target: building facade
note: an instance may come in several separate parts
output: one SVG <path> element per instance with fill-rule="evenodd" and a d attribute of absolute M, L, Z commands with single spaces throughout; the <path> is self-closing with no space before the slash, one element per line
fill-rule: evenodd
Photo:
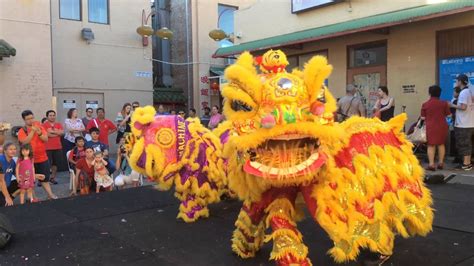
<path fill-rule="evenodd" d="M 474 5 L 472 1 L 436 1 L 432 0 L 398 1 L 385 1 L 377 0 L 365 1 L 306 1 L 313 4 L 309 6 L 301 6 L 302 1 L 256 1 L 246 9 L 237 11 L 235 15 L 235 32 L 239 35 L 238 44 L 216 50 L 214 57 L 221 58 L 232 58 L 247 50 L 257 55 L 269 49 L 281 49 L 287 53 L 291 64 L 289 68 L 300 67 L 313 56 L 319 54 L 327 57 L 334 70 L 327 82 L 330 90 L 337 97 L 344 96 L 346 84 L 355 84 L 370 114 L 377 97 L 376 92 L 379 85 L 387 86 L 391 97 L 395 98 L 396 114 L 405 111 L 409 117 L 409 123 L 413 123 L 420 115 L 421 104 L 428 99 L 428 86 L 439 83 L 443 90 L 442 99 L 451 100 L 455 76 L 460 73 L 467 73 L 474 80 Z M 270 5 L 272 13 L 267 12 Z M 317 5 L 322 2 L 326 5 Z"/>
<path fill-rule="evenodd" d="M 86 0 L 68 1 L 52 0 L 51 5 L 53 64 L 53 94 L 56 98 L 59 118 L 63 122 L 68 109 L 73 107 L 79 110 L 80 115 L 84 115 L 86 107 L 104 107 L 108 118 L 113 120 L 124 104 L 139 101 L 142 105 L 153 104 L 152 48 L 151 39 L 145 47 L 142 37 L 136 33 L 136 28 L 142 25 L 142 14 L 144 9 L 146 15 L 151 12 L 151 5 L 149 0 L 136 0 L 132 2 L 124 0 Z M 151 24 L 150 20 L 144 22 Z"/>
<path fill-rule="evenodd" d="M 14 126 L 24 125 L 20 113 L 26 109 L 31 109 L 40 120 L 45 111 L 54 107 L 52 101 L 52 77 L 51 44 L 50 9 L 49 1 L 23 1 L 7 0 L 0 2 L 0 52 L 0 72 L 0 122 L 6 122 Z"/>
<path fill-rule="evenodd" d="M 63 122 L 69 108 L 77 108 L 81 116 L 85 115 L 85 110 L 88 106 L 94 108 L 105 107 L 107 117 L 113 121 L 125 102 L 139 101 L 142 105 L 153 104 L 153 87 L 151 38 L 146 46 L 141 36 L 135 30 L 142 25 L 142 13 L 151 14 L 151 4 L 149 0 L 137 0 L 133 1 L 121 0 L 72 0 L 66 1 L 56 0 L 26 1 L 6 0 L 0 2 L 0 67 L 0 90 L 2 94 L 0 108 L 0 122 L 7 122 L 16 127 L 23 124 L 20 114 L 22 110 L 31 109 L 39 121 L 49 109 L 57 110 L 59 121 Z M 143 21 L 148 24 L 152 21 Z"/>
<path fill-rule="evenodd" d="M 234 15 L 241 10 L 246 8 L 255 0 L 209 0 L 205 1 L 191 0 L 192 47 L 192 84 L 192 102 L 193 106 L 198 112 L 202 113 L 204 107 L 210 107 L 214 105 L 221 106 L 221 100 L 219 92 L 220 77 L 223 73 L 225 67 L 234 61 L 221 58 L 213 58 L 212 56 L 215 50 L 221 47 L 232 45 L 231 38 L 220 41 L 216 41 L 210 38 L 209 32 L 218 28 L 222 29 L 230 36 L 234 35 Z"/>

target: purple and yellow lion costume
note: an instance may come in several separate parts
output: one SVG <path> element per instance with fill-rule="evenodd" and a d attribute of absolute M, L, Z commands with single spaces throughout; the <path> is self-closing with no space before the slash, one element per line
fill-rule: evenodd
<path fill-rule="evenodd" d="M 132 127 L 136 142 L 132 148 L 131 160 L 134 169 L 156 180 L 161 188 L 169 189 L 175 183 L 176 196 L 181 200 L 179 216 L 187 222 L 208 215 L 207 204 L 218 201 L 222 192 L 229 188 L 244 202 L 236 222 L 232 240 L 232 250 L 243 258 L 253 257 L 265 241 L 274 240 L 271 256 L 280 265 L 310 265 L 307 248 L 302 241 L 303 235 L 298 231 L 296 222 L 302 217 L 301 207 L 306 205 L 310 214 L 328 234 L 335 244 L 329 253 L 339 262 L 356 259 L 361 247 L 385 255 L 391 255 L 395 233 L 403 236 L 424 235 L 431 231 L 433 218 L 432 199 L 422 180 L 423 171 L 412 151 L 412 145 L 401 131 L 406 117 L 400 115 L 385 123 L 377 119 L 353 117 L 342 123 L 333 122 L 336 102 L 323 83 L 333 69 L 322 56 L 313 57 L 302 70 L 284 71 L 288 63 L 284 52 L 271 50 L 256 60 L 248 53 L 243 53 L 234 65 L 229 66 L 224 73 L 229 83 L 221 90 L 225 100 L 223 111 L 227 120 L 212 132 L 195 122 L 188 122 L 177 116 L 156 116 L 153 107 L 138 109 L 132 117 Z M 265 230 L 270 227 L 273 232 L 265 237 Z M 257 72 L 256 62 L 259 66 L 261 74 Z"/>

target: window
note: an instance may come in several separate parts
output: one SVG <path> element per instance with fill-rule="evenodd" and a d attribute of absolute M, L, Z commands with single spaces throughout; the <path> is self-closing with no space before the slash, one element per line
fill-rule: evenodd
<path fill-rule="evenodd" d="M 298 68 L 298 56 L 288 56 L 287 59 L 289 63 L 289 64 L 286 68 L 287 71 L 290 72 L 295 68 Z"/>
<path fill-rule="evenodd" d="M 237 7 L 219 4 L 218 5 L 218 28 L 222 29 L 225 33 L 229 35 L 234 33 L 234 13 L 237 9 Z M 226 39 L 219 41 L 219 47 L 226 47 L 231 46 L 234 44 L 230 40 Z"/>
<path fill-rule="evenodd" d="M 315 51 L 313 52 L 300 55 L 299 56 L 298 60 L 299 66 L 299 68 L 303 69 L 305 64 L 313 57 L 319 55 L 323 56 L 327 58 L 328 58 L 328 50 L 322 50 L 318 51 Z"/>
<path fill-rule="evenodd" d="M 370 66 L 381 65 L 385 65 L 387 60 L 387 53 L 386 44 L 378 44 L 361 47 L 354 47 L 350 48 L 350 59 L 349 66 L 350 68 L 355 67 Z"/>
<path fill-rule="evenodd" d="M 89 0 L 88 3 L 88 8 L 89 22 L 95 23 L 108 24 L 109 24 L 109 1 L 107 0 Z"/>
<path fill-rule="evenodd" d="M 61 0 L 59 1 L 60 9 L 60 13 L 59 15 L 61 19 L 65 19 L 76 20 L 80 21 L 81 19 L 81 0 Z"/>

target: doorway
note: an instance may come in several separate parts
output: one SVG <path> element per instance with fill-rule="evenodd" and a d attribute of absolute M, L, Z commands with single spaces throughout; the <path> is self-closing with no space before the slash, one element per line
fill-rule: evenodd
<path fill-rule="evenodd" d="M 386 65 L 387 59 L 387 50 L 386 41 L 379 42 L 364 44 L 360 44 L 352 46 L 348 46 L 348 55 L 347 82 L 349 84 L 353 84 L 357 89 L 357 94 L 361 99 L 366 109 L 368 118 L 373 115 L 373 108 L 378 98 L 377 90 L 379 86 L 387 84 L 387 69 Z"/>
<path fill-rule="evenodd" d="M 86 109 L 90 107 L 94 110 L 95 114 L 96 109 L 100 107 L 104 107 L 104 93 L 90 93 L 68 92 L 63 92 L 59 91 L 57 95 L 57 121 L 63 123 L 67 117 L 67 113 L 70 108 L 75 108 L 78 110 L 78 114 L 79 118 L 84 117 L 86 113 Z"/>

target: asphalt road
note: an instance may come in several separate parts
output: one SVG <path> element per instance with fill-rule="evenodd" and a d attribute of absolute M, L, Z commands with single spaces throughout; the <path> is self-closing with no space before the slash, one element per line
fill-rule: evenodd
<path fill-rule="evenodd" d="M 254 259 L 243 260 L 234 255 L 230 248 L 230 239 L 240 205 L 238 201 L 222 202 L 211 206 L 211 218 L 188 224 L 176 220 L 178 202 L 170 192 L 159 192 L 149 185 L 144 187 L 62 199 L 0 209 L 5 214 L 11 219 L 17 232 L 11 245 L 0 253 L 0 265 L 174 265 L 274 265 L 268 260 L 272 245 L 267 243 Z M 474 197 L 474 186 L 460 184 L 430 185 L 435 202 L 435 212 L 434 231 L 425 238 L 418 237 L 407 239 L 397 238 L 393 255 L 386 265 L 474 265 Z M 303 233 L 305 242 L 308 246 L 313 265 L 335 265 L 333 261 L 326 253 L 332 244 L 322 229 L 308 217 L 298 225 Z"/>

